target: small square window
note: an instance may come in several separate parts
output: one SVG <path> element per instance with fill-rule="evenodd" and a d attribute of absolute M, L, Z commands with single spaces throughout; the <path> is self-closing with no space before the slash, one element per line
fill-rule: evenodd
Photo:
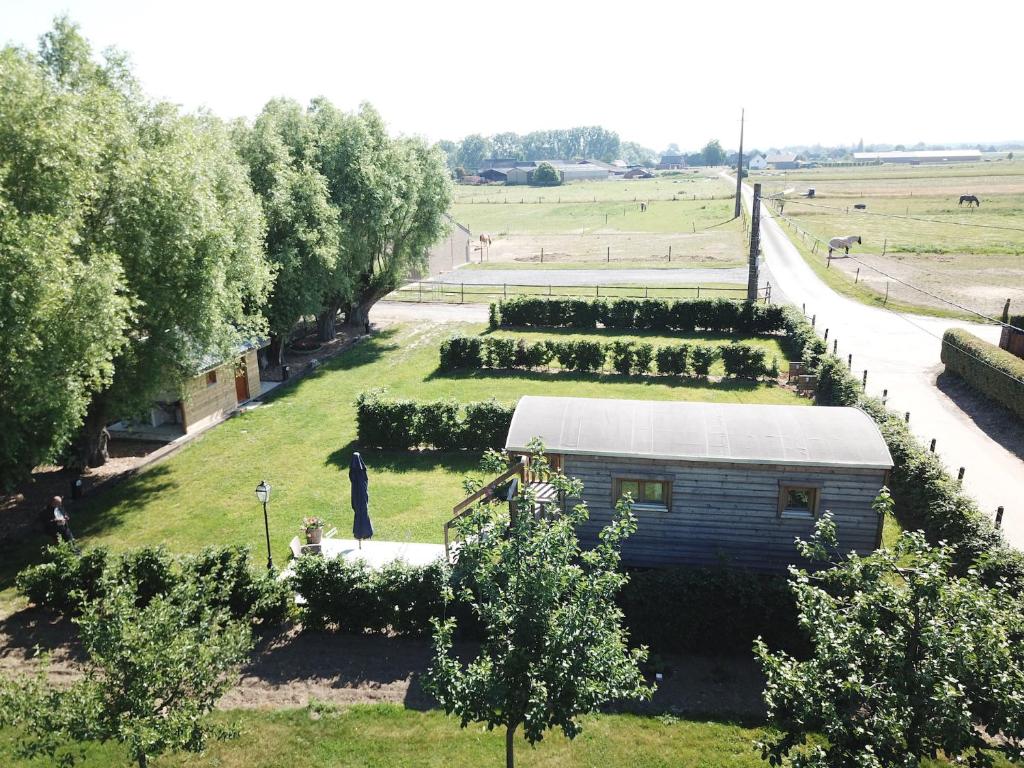
<path fill-rule="evenodd" d="M 796 518 L 813 518 L 817 516 L 817 512 L 819 496 L 819 489 L 813 486 L 780 484 L 779 503 L 779 517 Z"/>
<path fill-rule="evenodd" d="M 206 382 L 208 388 L 216 385 L 217 381 L 217 374 L 216 370 L 211 370 L 206 375 Z"/>
<path fill-rule="evenodd" d="M 669 481 L 634 480 L 619 479 L 616 483 L 617 489 L 613 501 L 616 502 L 628 493 L 636 506 L 646 506 L 661 509 L 667 511 L 669 505 L 667 500 L 670 498 Z"/>

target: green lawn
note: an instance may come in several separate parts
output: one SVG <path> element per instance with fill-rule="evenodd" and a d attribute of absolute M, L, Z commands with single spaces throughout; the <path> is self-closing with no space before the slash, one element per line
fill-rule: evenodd
<path fill-rule="evenodd" d="M 495 398 L 511 402 L 526 394 L 729 402 L 806 403 L 780 386 L 747 382 L 707 383 L 591 374 L 477 371 L 448 376 L 436 373 L 440 341 L 453 332 L 479 333 L 481 325 L 422 323 L 387 329 L 323 365 L 316 373 L 284 389 L 264 405 L 226 421 L 167 460 L 91 499 L 73 511 L 76 534 L 88 545 L 104 545 L 119 549 L 162 543 L 175 552 L 190 552 L 211 544 L 242 543 L 252 546 L 259 562 L 265 549 L 262 512 L 253 491 L 262 478 L 273 486 L 269 510 L 274 559 L 280 566 L 287 561 L 289 540 L 299 533 L 299 522 L 304 515 L 322 515 L 345 536 L 351 525 L 347 465 L 355 447 L 354 398 L 363 390 L 386 385 L 392 395 L 427 399 L 451 396 L 461 401 Z M 377 538 L 388 540 L 439 542 L 452 506 L 462 498 L 461 479 L 475 469 L 480 455 L 472 452 L 368 451 L 363 453 L 370 472 L 371 513 Z M 0 567 L 0 588 L 10 588 L 14 573 L 36 557 L 34 543 L 11 552 Z M 0 608 L 13 597 L 11 589 L 0 589 Z"/>
<path fill-rule="evenodd" d="M 279 768 L 283 766 L 366 768 L 446 768 L 450 766 L 495 767 L 504 766 L 504 730 L 490 731 L 477 724 L 461 730 L 457 721 L 437 711 L 418 712 L 393 705 L 382 704 L 334 710 L 237 711 L 221 714 L 218 719 L 238 729 L 234 740 L 213 743 L 203 756 L 177 755 L 154 761 L 154 768 L 177 766 L 215 766 L 219 768 Z M 627 715 L 598 715 L 584 718 L 584 731 L 571 742 L 555 731 L 533 748 L 520 739 L 516 743 L 516 765 L 525 768 L 620 766 L 634 768 L 760 768 L 765 765 L 752 745 L 762 729 L 726 720 L 697 720 Z M 127 764 L 122 750 L 113 745 L 89 745 L 80 765 L 84 768 Z M 11 731 L 0 731 L 0 754 L 6 766 L 32 768 L 51 765 L 45 759 L 19 760 L 14 757 Z M 928 767 L 946 763 L 926 760 L 921 765 Z M 996 760 L 997 767 L 1009 764 Z"/>

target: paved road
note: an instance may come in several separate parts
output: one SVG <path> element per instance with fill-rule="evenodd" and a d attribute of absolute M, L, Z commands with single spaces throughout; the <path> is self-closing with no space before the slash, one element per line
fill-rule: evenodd
<path fill-rule="evenodd" d="M 806 302 L 806 313 L 816 315 L 818 329 L 829 328 L 829 343 L 838 338 L 840 356 L 853 355 L 853 370 L 859 375 L 868 370 L 867 392 L 878 395 L 887 388 L 889 405 L 898 412 L 911 412 L 910 427 L 923 440 L 937 439 L 937 453 L 954 476 L 960 466 L 966 467 L 965 488 L 977 499 L 982 509 L 993 515 L 998 505 L 1005 506 L 1003 529 L 1014 546 L 1024 549 L 1024 460 L 987 435 L 976 423 L 936 386 L 936 379 L 943 369 L 940 359 L 941 336 L 947 327 L 963 327 L 992 342 L 998 340 L 998 327 L 903 314 L 861 304 L 837 294 L 816 276 L 763 205 L 762 210 L 762 249 L 765 262 L 773 274 L 773 283 L 795 304 Z M 752 191 L 744 186 L 747 207 L 751 205 Z"/>
<path fill-rule="evenodd" d="M 582 269 L 552 270 L 458 270 L 433 277 L 433 281 L 438 282 L 473 285 L 499 285 L 503 284 L 584 286 L 607 285 L 639 285 L 644 286 L 667 285 L 693 285 L 709 283 L 733 283 L 745 285 L 748 271 L 744 268 L 699 269 L 614 269 L 606 270 Z"/>

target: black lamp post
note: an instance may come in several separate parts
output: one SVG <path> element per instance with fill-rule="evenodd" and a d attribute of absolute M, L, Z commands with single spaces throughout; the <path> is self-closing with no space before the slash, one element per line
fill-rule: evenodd
<path fill-rule="evenodd" d="M 256 487 L 256 493 L 258 500 L 262 503 L 264 516 L 268 555 L 267 567 L 269 572 L 274 568 L 272 560 L 269 532 L 269 525 L 267 511 L 267 505 L 270 497 L 271 487 L 265 480 L 261 480 L 260 484 Z"/>

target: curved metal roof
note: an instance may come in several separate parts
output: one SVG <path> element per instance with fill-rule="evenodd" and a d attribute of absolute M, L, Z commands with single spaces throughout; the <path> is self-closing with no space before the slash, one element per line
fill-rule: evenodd
<path fill-rule="evenodd" d="M 506 450 L 525 451 L 531 439 L 539 436 L 548 451 L 555 453 L 683 461 L 883 469 L 892 468 L 893 461 L 876 423 L 866 413 L 854 408 L 627 400 L 523 396 L 516 407 L 506 443 Z"/>

